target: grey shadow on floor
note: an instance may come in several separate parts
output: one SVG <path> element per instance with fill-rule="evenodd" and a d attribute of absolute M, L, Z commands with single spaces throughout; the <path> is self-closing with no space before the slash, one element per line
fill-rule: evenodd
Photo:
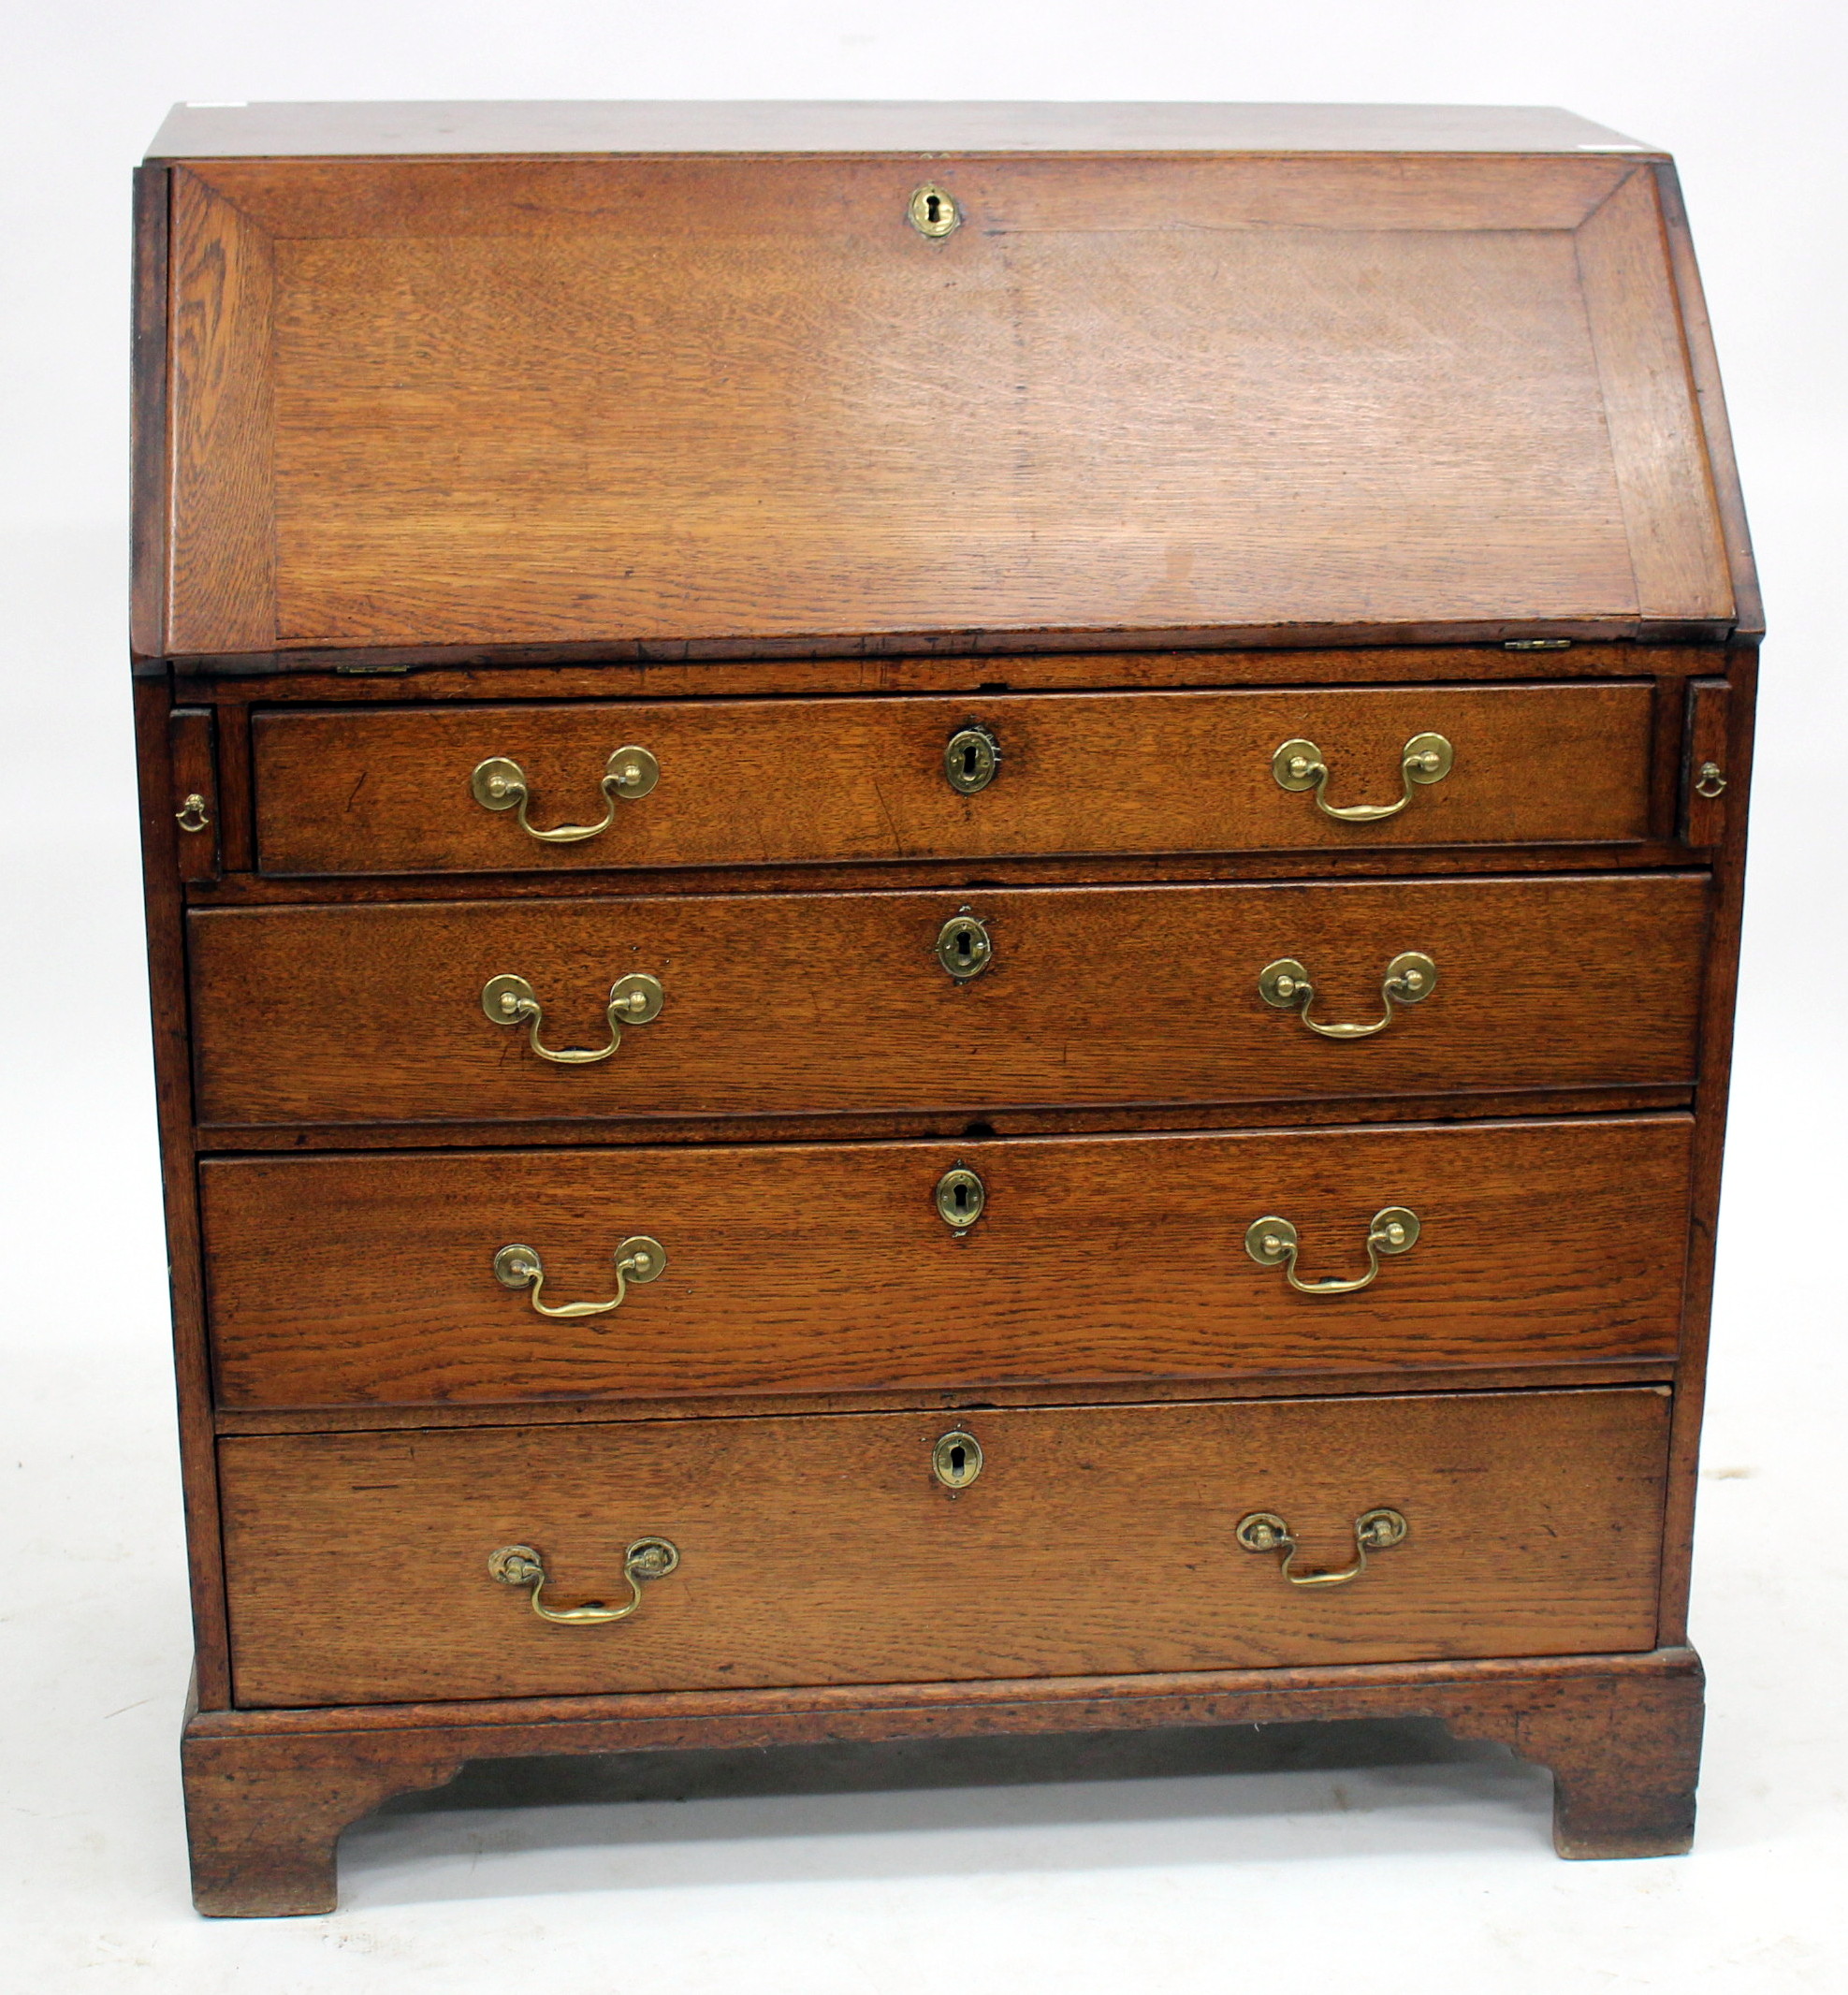
<path fill-rule="evenodd" d="M 372 1904 L 576 1889 L 650 1888 L 1221 1861 L 1237 1862 L 1405 1849 L 1546 1848 L 1550 1777 L 1493 1742 L 1455 1740 L 1438 1720 L 1412 1718 L 1162 1729 L 1139 1732 L 851 1743 L 476 1761 L 444 1789 L 396 1798 L 342 1841 L 342 1903 Z"/>

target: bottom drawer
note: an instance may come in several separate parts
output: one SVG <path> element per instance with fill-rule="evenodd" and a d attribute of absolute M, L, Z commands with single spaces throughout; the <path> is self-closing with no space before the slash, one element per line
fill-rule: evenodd
<path fill-rule="evenodd" d="M 1652 1646 L 1669 1401 L 1663 1387 L 1607 1390 L 967 1412 L 962 1422 L 982 1451 L 979 1475 L 953 1493 L 932 1468 L 937 1444 L 956 1422 L 942 1415 L 892 1413 L 228 1438 L 220 1447 L 236 1696 L 245 1707 L 1146 1671 L 1639 1650 Z M 1406 1531 L 1343 1583 L 1291 1584 L 1280 1551 L 1242 1548 L 1240 1522 L 1256 1512 L 1283 1518 L 1298 1541 L 1294 1576 L 1353 1565 L 1357 1519 L 1382 1507 L 1400 1513 Z M 616 1624 L 556 1624 L 532 1613 L 528 1587 L 496 1581 L 489 1556 L 511 1544 L 533 1548 L 544 1562 L 546 1605 L 641 1602 Z M 671 1541 L 679 1562 L 665 1577 L 625 1580 L 626 1548 L 648 1536 Z"/>

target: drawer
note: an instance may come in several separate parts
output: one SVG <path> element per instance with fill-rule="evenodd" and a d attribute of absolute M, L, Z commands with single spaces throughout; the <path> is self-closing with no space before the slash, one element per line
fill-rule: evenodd
<path fill-rule="evenodd" d="M 1670 1356 L 1676 1351 L 1686 1245 L 1691 1118 L 1674 1114 L 1520 1123 L 972 1142 L 510 1151 L 207 1159 L 200 1171 L 217 1384 L 222 1404 L 241 1407 L 929 1387 L 1547 1363 Z M 1408 1252 L 1371 1256 L 1376 1278 L 1351 1292 L 1303 1294 L 1246 1250 L 1252 1222 L 1274 1215 L 1299 1230 L 1299 1280 L 1356 1280 L 1369 1270 L 1371 1224 L 1385 1208 L 1408 1208 L 1423 1229 Z M 614 1299 L 618 1247 L 645 1237 L 665 1248 L 666 1271 L 602 1315 L 549 1319 L 495 1275 L 500 1249 L 525 1246 L 543 1267 L 545 1306 Z M 958 1230 L 939 1211 L 939 1185 L 957 1168 L 981 1179 L 984 1203 Z"/>
<path fill-rule="evenodd" d="M 991 1411 L 964 1417 L 982 1457 L 980 1475 L 953 1496 L 933 1476 L 935 1445 L 954 1422 L 918 1413 L 226 1439 L 219 1445 L 236 1698 L 264 1706 L 1180 1670 L 1645 1650 L 1652 1646 L 1669 1401 L 1662 1388 L 1591 1391 Z M 531 1611 L 528 1591 L 491 1577 L 489 1555 L 509 1545 L 538 1553 L 547 1605 L 628 1602 L 627 1551 L 651 1536 L 676 1549 L 677 1568 L 632 1586 L 640 1604 L 627 1620 L 592 1625 L 546 1624 Z M 1292 1585 L 1277 1551 L 1245 1551 L 1236 1534 L 1245 1517 L 1267 1512 L 1290 1527 L 1298 1572 L 1343 1570 L 1354 1563 L 1356 1521 L 1379 1508 L 1397 1512 L 1406 1529 L 1346 1584 Z"/>
<path fill-rule="evenodd" d="M 722 700 L 269 711 L 252 729 L 260 868 L 270 875 L 311 875 L 726 866 L 1010 856 L 1639 840 L 1647 832 L 1652 688 L 1643 682 L 1163 692 Z M 1291 738 L 1313 742 L 1329 775 L 1322 798 L 1335 809 L 1405 804 L 1383 821 L 1337 821 L 1318 807 L 1317 791 L 1280 788 L 1272 758 Z M 986 729 L 1000 753 L 992 780 L 971 794 L 952 786 L 949 744 L 971 726 Z M 1446 737 L 1455 760 L 1439 780 L 1410 782 L 1404 774 L 1408 741 L 1430 733 Z M 497 809 L 474 794 L 473 772 L 492 761 L 504 780 Z M 522 826 L 541 831 L 607 824 L 598 835 L 550 844 Z M 960 779 L 981 775 L 982 750 L 951 755 Z M 634 780 L 616 750 L 647 750 Z"/>
<path fill-rule="evenodd" d="M 211 1126 L 823 1114 L 1350 1097 L 1692 1082 L 1709 890 L 1704 874 L 1363 882 L 540 900 L 206 910 L 190 917 L 197 1116 Z M 1260 995 L 1260 974 L 1273 962 L 1300 962 L 1314 991 L 1308 1020 L 1360 1026 L 1384 1018 L 1387 968 L 1412 951 L 1428 956 L 1437 981 L 1373 1037 L 1333 1041 L 1307 1028 L 1300 993 L 1283 1009 Z M 663 1003 L 653 1022 L 622 1026 L 613 1056 L 560 1066 L 532 1050 L 531 1013 L 493 1012 L 492 979 L 521 977 L 539 1009 L 539 1046 L 590 1053 L 612 1043 L 611 995 L 638 974 L 658 980 Z M 960 932 L 987 966 L 965 982 L 945 970 L 938 948 L 957 967 L 959 909 L 981 927 Z"/>

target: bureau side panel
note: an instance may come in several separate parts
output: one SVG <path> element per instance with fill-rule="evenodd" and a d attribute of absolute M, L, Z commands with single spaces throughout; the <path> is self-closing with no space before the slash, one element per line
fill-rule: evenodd
<path fill-rule="evenodd" d="M 1725 843 L 1714 859 L 1715 910 L 1711 941 L 1705 958 L 1686 1295 L 1677 1392 L 1672 1459 L 1665 1528 L 1662 1639 L 1670 1644 L 1686 1640 L 1701 1420 L 1703 1414 L 1737 998 L 1758 668 L 1756 643 L 1740 643 L 1729 658 L 1729 737 L 1725 767 L 1728 807 Z"/>
<path fill-rule="evenodd" d="M 201 1709 L 221 1709 L 228 1700 L 223 1575 L 193 1135 L 188 995 L 184 961 L 184 937 L 170 765 L 170 693 L 166 678 L 140 677 L 134 684 L 154 1061 L 178 1392 L 183 1497 L 188 1540 L 196 1657 L 196 1695 Z"/>

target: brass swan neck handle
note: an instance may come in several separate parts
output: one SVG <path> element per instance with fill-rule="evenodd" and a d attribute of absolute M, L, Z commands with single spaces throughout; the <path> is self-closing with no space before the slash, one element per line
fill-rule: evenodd
<path fill-rule="evenodd" d="M 1291 1289 L 1307 1296 L 1332 1296 L 1356 1292 L 1369 1287 L 1378 1275 L 1382 1258 L 1404 1254 L 1418 1242 L 1422 1227 L 1417 1215 L 1404 1207 L 1390 1207 L 1378 1211 L 1370 1223 L 1366 1243 L 1369 1265 L 1366 1274 L 1355 1278 L 1303 1281 L 1296 1272 L 1300 1239 L 1294 1224 L 1275 1216 L 1263 1216 L 1251 1223 L 1244 1237 L 1245 1251 L 1262 1267 L 1282 1267 Z"/>
<path fill-rule="evenodd" d="M 1294 1587 L 1317 1588 L 1346 1584 L 1360 1578 L 1367 1568 L 1367 1552 L 1386 1551 L 1403 1542 L 1410 1532 L 1406 1518 L 1394 1508 L 1380 1507 L 1368 1510 L 1355 1520 L 1353 1527 L 1355 1552 L 1354 1560 L 1344 1568 L 1296 1573 L 1292 1568 L 1299 1548 L 1288 1524 L 1276 1513 L 1259 1511 L 1244 1516 L 1234 1529 L 1237 1541 L 1246 1551 L 1257 1553 L 1281 1552 L 1280 1576 Z"/>
<path fill-rule="evenodd" d="M 1395 1007 L 1405 1008 L 1420 1003 L 1432 994 L 1438 981 L 1437 966 L 1431 957 L 1419 952 L 1404 952 L 1387 965 L 1381 986 L 1383 1016 L 1370 1023 L 1324 1024 L 1308 1015 L 1316 994 L 1308 970 L 1299 959 L 1284 958 L 1269 963 L 1259 974 L 1258 988 L 1262 1000 L 1275 1009 L 1297 1011 L 1304 1027 L 1317 1036 L 1341 1041 L 1368 1038 L 1384 1030 L 1392 1021 Z"/>
<path fill-rule="evenodd" d="M 547 1579 L 542 1555 L 529 1544 L 501 1546 L 488 1556 L 487 1566 L 492 1578 L 511 1586 L 530 1586 L 531 1610 L 544 1621 L 563 1625 L 598 1625 L 622 1621 L 633 1614 L 642 1604 L 642 1582 L 666 1577 L 677 1567 L 680 1554 L 672 1540 L 651 1536 L 632 1541 L 625 1552 L 622 1568 L 629 1594 L 627 1601 L 613 1607 L 592 1601 L 569 1609 L 549 1608 L 541 1597 Z"/>
<path fill-rule="evenodd" d="M 1402 795 L 1390 805 L 1331 806 L 1325 795 L 1331 774 L 1321 752 L 1313 741 L 1296 736 L 1275 749 L 1270 765 L 1278 786 L 1290 793 L 1313 791 L 1316 806 L 1326 817 L 1345 823 L 1368 824 L 1390 819 L 1404 810 L 1412 799 L 1415 787 L 1440 782 L 1454 766 L 1455 751 L 1451 743 L 1439 733 L 1416 734 L 1405 743 L 1401 759 Z"/>
<path fill-rule="evenodd" d="M 495 1024 L 514 1027 L 527 1026 L 529 1046 L 539 1057 L 558 1066 L 594 1065 L 611 1057 L 620 1046 L 622 1025 L 647 1025 L 659 1016 L 664 1003 L 664 990 L 660 981 L 648 973 L 626 974 L 611 986 L 605 1011 L 611 1039 L 604 1047 L 587 1049 L 553 1049 L 543 1044 L 539 1037 L 544 1022 L 543 1008 L 531 983 L 520 975 L 496 974 L 484 985 L 480 999 L 484 1013 Z"/>
<path fill-rule="evenodd" d="M 546 1304 L 542 1298 L 546 1276 L 541 1257 L 534 1248 L 516 1243 L 501 1247 L 493 1258 L 493 1273 L 502 1286 L 515 1290 L 530 1289 L 531 1306 L 541 1316 L 555 1319 L 575 1319 L 606 1315 L 622 1306 L 630 1286 L 651 1283 L 666 1269 L 667 1252 L 659 1241 L 649 1236 L 633 1236 L 622 1241 L 616 1250 L 617 1294 L 608 1301 Z"/>
<path fill-rule="evenodd" d="M 610 754 L 599 786 L 606 804 L 603 818 L 591 825 L 566 824 L 545 830 L 534 825 L 528 815 L 531 789 L 522 765 L 508 757 L 491 757 L 479 764 L 471 775 L 471 791 L 476 803 L 494 812 L 516 811 L 518 825 L 538 842 L 560 845 L 577 843 L 602 835 L 614 823 L 618 801 L 636 800 L 650 794 L 660 779 L 660 765 L 649 750 L 628 744 Z"/>

